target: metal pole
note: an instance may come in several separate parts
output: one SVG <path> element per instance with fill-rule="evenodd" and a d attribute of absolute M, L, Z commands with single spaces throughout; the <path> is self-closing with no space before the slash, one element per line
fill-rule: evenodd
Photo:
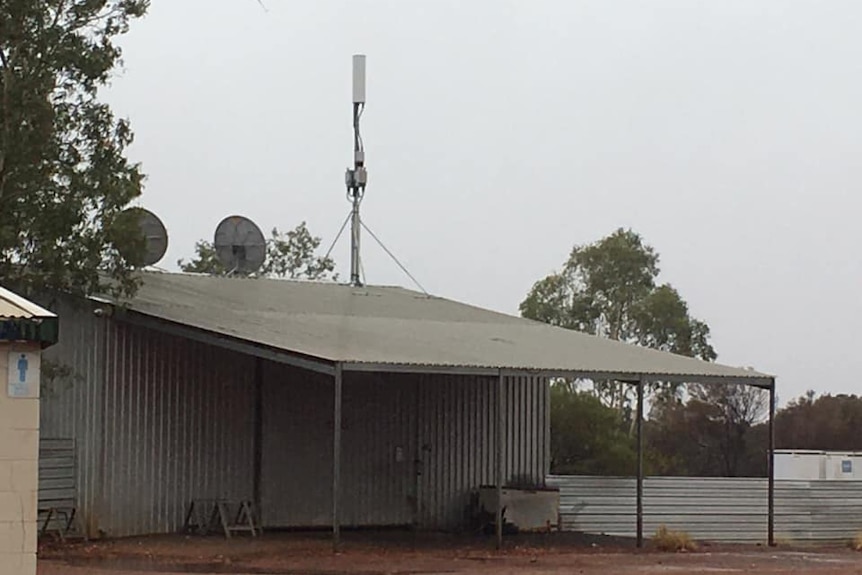
<path fill-rule="evenodd" d="M 358 71 L 356 67 L 356 61 L 354 61 L 354 92 L 353 115 L 354 139 L 354 168 L 347 171 L 346 180 L 349 197 L 352 203 L 351 222 L 351 284 L 355 286 L 362 286 L 361 271 L 360 246 L 361 221 L 360 214 L 360 206 L 367 181 L 367 172 L 364 166 L 365 159 L 364 148 L 360 134 L 360 121 L 361 113 L 364 108 L 364 59 Z M 362 87 L 356 85 L 357 80 L 361 83 Z M 358 88 L 361 93 L 356 93 Z"/>
<path fill-rule="evenodd" d="M 498 376 L 497 397 L 495 433 L 496 437 L 496 463 L 495 467 L 496 481 L 496 499 L 495 522 L 496 547 L 498 550 L 502 548 L 503 538 L 503 514 L 502 510 L 503 482 L 503 454 L 504 450 L 503 425 L 503 402 L 504 378 L 501 372 Z"/>
<path fill-rule="evenodd" d="M 421 498 L 421 489 L 423 466 L 425 450 L 423 448 L 421 416 L 422 402 L 422 393 L 426 379 L 421 376 L 416 380 L 413 387 L 415 396 L 414 413 L 414 426 L 415 448 L 416 452 L 414 458 L 414 492 L 415 496 L 414 511 L 414 531 L 418 533 L 421 522 L 422 513 Z"/>
<path fill-rule="evenodd" d="M 336 553 L 340 551 L 340 525 L 339 512 L 340 490 L 341 456 L 342 405 L 342 391 L 343 373 L 342 366 L 339 362 L 336 367 L 334 382 L 334 406 L 333 429 L 333 472 L 332 495 L 332 517 L 333 549 Z"/>
<path fill-rule="evenodd" d="M 768 426 L 769 442 L 768 465 L 768 546 L 775 546 L 774 526 L 775 512 L 775 479 L 774 460 L 775 438 L 774 420 L 775 416 L 775 382 L 774 378 L 771 382 L 769 390 L 769 421 Z"/>
<path fill-rule="evenodd" d="M 254 522 L 260 522 L 262 503 L 262 481 L 263 435 L 263 359 L 255 357 L 254 380 L 255 392 L 254 415 L 254 447 L 253 478 Z"/>
<path fill-rule="evenodd" d="M 644 454 L 643 420 L 644 402 L 644 379 L 642 378 L 638 381 L 637 388 L 637 419 L 636 423 L 637 435 L 637 477 L 636 484 L 637 496 L 636 527 L 637 547 L 642 548 L 644 543 L 643 506 Z"/>
<path fill-rule="evenodd" d="M 360 207 L 360 201 L 359 190 L 353 190 L 351 220 L 351 284 L 354 286 L 361 286 L 360 251 L 360 236 L 361 230 Z"/>

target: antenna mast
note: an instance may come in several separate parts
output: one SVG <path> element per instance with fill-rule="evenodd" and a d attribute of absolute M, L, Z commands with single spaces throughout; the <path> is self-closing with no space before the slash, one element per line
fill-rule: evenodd
<path fill-rule="evenodd" d="M 365 160 L 364 145 L 360 134 L 359 123 L 365 104 L 365 83 L 366 61 L 365 55 L 353 55 L 353 118 L 354 140 L 354 169 L 347 168 L 345 178 L 348 198 L 352 204 L 351 219 L 351 285 L 356 286 L 362 286 L 360 270 L 360 235 L 361 229 L 360 204 L 364 194 L 367 181 L 367 172 L 364 166 Z"/>

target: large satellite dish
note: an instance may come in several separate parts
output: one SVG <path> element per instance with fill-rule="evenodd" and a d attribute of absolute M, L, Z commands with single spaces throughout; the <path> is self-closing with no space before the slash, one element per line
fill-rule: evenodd
<path fill-rule="evenodd" d="M 144 240 L 144 252 L 140 255 L 136 255 L 131 263 L 136 266 L 142 267 L 154 265 L 164 257 L 168 247 L 168 236 L 166 228 L 160 219 L 150 211 L 140 207 L 133 207 L 125 210 L 119 215 L 131 226 L 136 224 Z"/>
<path fill-rule="evenodd" d="M 256 272 L 263 264 L 266 257 L 266 243 L 263 234 L 258 226 L 248 218 L 236 215 L 225 218 L 216 228 L 214 243 L 216 255 L 229 273 L 250 274 Z"/>

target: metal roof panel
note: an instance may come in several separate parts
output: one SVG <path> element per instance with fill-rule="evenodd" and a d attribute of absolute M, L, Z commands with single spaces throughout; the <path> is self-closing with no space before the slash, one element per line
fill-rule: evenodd
<path fill-rule="evenodd" d="M 641 376 L 667 376 L 696 379 L 724 379 L 764 383 L 773 377 L 747 369 L 730 367 L 596 337 L 396 287 L 354 287 L 341 284 L 146 272 L 142 287 L 128 307 L 135 312 L 243 340 L 335 362 L 359 366 L 414 366 L 418 368 L 466 368 Z"/>

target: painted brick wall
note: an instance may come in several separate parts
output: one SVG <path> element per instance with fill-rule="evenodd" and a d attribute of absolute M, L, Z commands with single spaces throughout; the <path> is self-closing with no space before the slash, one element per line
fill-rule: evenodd
<path fill-rule="evenodd" d="M 15 346 L 0 342 L 0 426 L 0 575 L 36 575 L 38 472 L 39 410 L 39 397 L 19 398 L 10 398 L 7 391 L 9 351 L 39 352 L 39 347 Z M 38 395 L 38 384 L 34 390 Z"/>

